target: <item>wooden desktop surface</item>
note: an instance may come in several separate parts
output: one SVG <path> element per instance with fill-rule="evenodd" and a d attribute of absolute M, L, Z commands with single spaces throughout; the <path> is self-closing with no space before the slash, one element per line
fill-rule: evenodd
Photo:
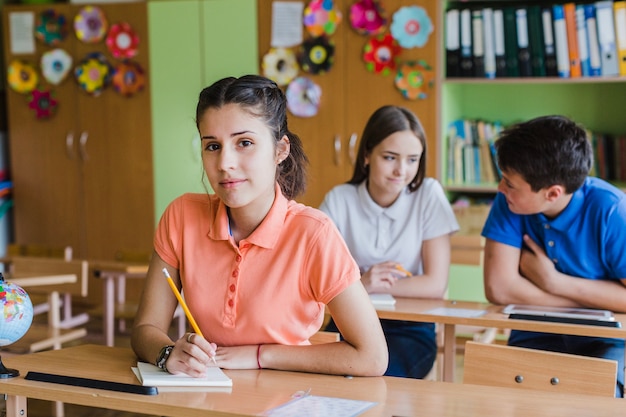
<path fill-rule="evenodd" d="M 616 321 L 621 322 L 623 327 L 621 328 L 587 325 L 559 323 L 543 321 L 515 320 L 508 318 L 508 314 L 503 314 L 502 310 L 505 306 L 476 302 L 445 300 L 438 300 L 407 298 L 396 297 L 396 304 L 392 307 L 376 307 L 378 316 L 385 319 L 401 320 L 425 322 L 434 322 L 444 324 L 463 325 L 534 331 L 574 335 L 603 337 L 626 338 L 626 314 L 615 314 Z M 430 311 L 437 308 L 463 309 L 487 311 L 484 315 L 476 317 L 462 317 L 451 315 L 442 315 L 434 314 Z"/>
<path fill-rule="evenodd" d="M 104 408 L 164 416 L 253 416 L 289 401 L 294 392 L 310 390 L 312 395 L 378 402 L 376 406 L 364 412 L 362 416 L 432 416 L 455 417 L 477 416 L 490 417 L 524 416 L 549 417 L 564 415 L 570 417 L 623 415 L 623 401 L 618 399 L 583 395 L 559 394 L 525 390 L 387 377 L 357 378 L 266 370 L 224 370 L 233 380 L 232 392 L 172 392 L 151 396 L 60 385 L 26 380 L 23 378 L 29 370 L 127 383 L 138 383 L 130 368 L 137 362 L 131 349 L 96 345 L 83 345 L 59 350 L 6 358 L 5 366 L 20 370 L 20 377 L 0 381 L 0 392 L 7 394 L 7 417 L 26 417 L 26 397 Z"/>

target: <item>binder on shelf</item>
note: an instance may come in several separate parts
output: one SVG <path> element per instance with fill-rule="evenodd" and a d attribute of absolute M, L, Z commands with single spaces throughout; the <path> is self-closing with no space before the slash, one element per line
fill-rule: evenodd
<path fill-rule="evenodd" d="M 520 76 L 525 77 L 532 76 L 531 55 L 529 42 L 528 25 L 527 12 L 526 8 L 518 8 L 515 10 L 516 18 L 516 30 L 517 36 L 518 58 L 519 72 Z"/>
<path fill-rule="evenodd" d="M 556 4 L 558 5 L 553 5 L 553 21 L 554 29 L 558 76 L 564 78 L 570 78 L 569 50 L 565 17 L 563 5 Z"/>
<path fill-rule="evenodd" d="M 528 28 L 528 33 L 531 57 L 531 67 L 533 76 L 543 77 L 547 75 L 544 58 L 544 47 L 543 30 L 541 16 L 541 10 L 539 6 L 535 5 L 529 7 L 527 12 Z"/>
<path fill-rule="evenodd" d="M 576 5 L 571 2 L 563 5 L 565 20 L 567 37 L 568 51 L 570 70 L 570 78 L 577 78 L 582 76 L 580 61 L 576 20 Z"/>
<path fill-rule="evenodd" d="M 468 9 L 463 9 L 460 13 L 461 55 L 460 64 L 460 75 L 463 77 L 473 77 L 473 65 L 472 44 L 471 11 Z"/>
<path fill-rule="evenodd" d="M 541 12 L 541 16 L 543 32 L 544 50 L 544 61 L 546 72 L 546 76 L 558 76 L 555 39 L 554 37 L 553 20 L 553 15 L 551 7 L 542 7 Z"/>
<path fill-rule="evenodd" d="M 504 27 L 505 52 L 506 62 L 506 73 L 508 77 L 517 77 L 520 75 L 518 58 L 518 47 L 515 7 L 503 7 Z"/>
<path fill-rule="evenodd" d="M 505 77 L 507 76 L 506 65 L 507 67 L 505 50 L 504 19 L 503 10 L 500 8 L 493 8 L 494 49 L 496 68 L 496 78 Z"/>
<path fill-rule="evenodd" d="M 492 79 L 496 77 L 496 61 L 494 41 L 494 27 L 493 8 L 483 8 L 483 30 L 484 52 L 484 63 L 485 77 Z"/>
<path fill-rule="evenodd" d="M 576 29 L 580 62 L 581 74 L 585 77 L 591 76 L 589 50 L 587 30 L 585 16 L 584 5 L 578 3 L 575 8 L 576 24 Z"/>
<path fill-rule="evenodd" d="M 595 4 L 583 4 L 587 31 L 587 33 L 589 52 L 590 76 L 599 76 L 602 74 L 601 65 L 601 59 L 599 45 Z"/>
<path fill-rule="evenodd" d="M 459 20 L 460 18 L 458 9 L 449 9 L 446 13 L 446 77 L 460 77 L 460 39 Z"/>
<path fill-rule="evenodd" d="M 609 0 L 604 0 L 595 2 L 596 10 L 596 15 L 601 62 L 601 74 L 604 76 L 614 76 L 619 74 L 618 62 L 617 57 L 616 42 L 613 11 L 613 2 Z"/>
<path fill-rule="evenodd" d="M 614 1 L 614 14 L 616 38 L 616 48 L 617 52 L 619 75 L 626 75 L 626 1 L 622 0 Z"/>
<path fill-rule="evenodd" d="M 472 53 L 474 70 L 473 71 L 475 77 L 484 78 L 485 76 L 484 51 L 483 18 L 483 14 L 481 9 L 471 10 L 472 22 Z"/>

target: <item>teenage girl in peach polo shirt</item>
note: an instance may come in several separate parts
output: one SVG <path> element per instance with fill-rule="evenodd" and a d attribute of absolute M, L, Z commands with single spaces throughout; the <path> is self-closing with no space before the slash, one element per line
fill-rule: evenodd
<path fill-rule="evenodd" d="M 263 77 L 250 75 L 239 78 L 225 78 L 202 90 L 197 107 L 196 120 L 201 139 L 203 165 L 214 194 L 186 194 L 174 200 L 163 214 L 155 234 L 155 248 L 132 334 L 132 346 L 139 358 L 156 364 L 170 372 L 200 376 L 209 365 L 230 369 L 252 369 L 261 368 L 362 376 L 383 375 L 388 363 L 387 347 L 376 313 L 360 280 L 359 270 L 341 236 L 330 219 L 319 210 L 296 203 L 293 199 L 304 191 L 306 158 L 299 138 L 288 130 L 285 96 L 275 83 Z M 167 269 L 186 301 L 204 337 L 191 332 L 175 342 L 169 338 L 168 331 L 177 301 L 161 271 Z M 344 340 L 334 343 L 310 345 L 308 339 L 320 329 L 326 304 Z"/>

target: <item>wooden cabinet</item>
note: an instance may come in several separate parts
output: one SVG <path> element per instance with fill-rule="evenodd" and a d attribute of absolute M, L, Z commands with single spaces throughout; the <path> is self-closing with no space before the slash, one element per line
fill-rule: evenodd
<path fill-rule="evenodd" d="M 9 148 L 11 173 L 14 186 L 14 230 L 16 243 L 62 246 L 73 246 L 75 258 L 114 259 L 119 251 L 151 251 L 154 225 L 154 202 L 151 135 L 150 82 L 142 91 L 131 97 L 124 97 L 108 87 L 96 98 L 80 90 L 72 74 L 59 85 L 50 87 L 41 77 L 40 87 L 51 89 L 59 104 L 54 115 L 46 119 L 38 119 L 28 104 L 30 97 L 7 88 Z M 36 40 L 36 53 L 12 54 L 10 15 L 17 13 L 32 14 L 34 22 L 43 10 L 53 9 L 68 20 L 68 36 L 55 47 L 63 48 L 73 57 L 74 66 L 90 52 L 103 52 L 111 64 L 117 63 L 106 48 L 104 41 L 88 44 L 78 40 L 73 29 L 73 18 L 84 5 L 54 4 L 37 6 L 7 5 L 3 7 L 4 59 L 7 65 L 16 58 L 38 66 L 42 53 L 53 48 Z M 97 4 L 104 12 L 109 24 L 128 22 L 140 38 L 139 53 L 133 60 L 139 63 L 150 77 L 146 2 L 138 3 Z"/>
<path fill-rule="evenodd" d="M 363 58 L 363 49 L 370 38 L 358 34 L 350 25 L 350 7 L 355 1 L 335 0 L 335 4 L 344 17 L 337 30 L 330 38 L 335 45 L 335 59 L 331 70 L 321 75 L 311 75 L 300 71 L 300 75 L 309 77 L 322 88 L 321 102 L 318 114 L 310 118 L 302 118 L 289 114 L 289 128 L 301 138 L 310 161 L 308 186 L 306 194 L 299 200 L 316 208 L 321 203 L 325 194 L 334 186 L 348 180 L 351 176 L 359 138 L 369 116 L 380 106 L 391 104 L 405 106 L 416 113 L 424 126 L 428 142 L 427 157 L 427 176 L 435 176 L 437 161 L 437 115 L 439 107 L 439 94 L 435 91 L 441 87 L 437 84 L 426 99 L 413 101 L 404 98 L 394 84 L 394 75 L 383 75 L 368 71 Z M 435 28 L 424 47 L 403 50 L 399 56 L 400 61 L 425 60 L 433 69 L 438 65 L 437 61 L 441 43 L 441 32 L 437 14 L 438 2 L 430 0 L 385 0 L 383 4 L 389 25 L 395 12 L 403 6 L 417 5 L 426 10 Z M 272 1 L 258 0 L 258 46 L 260 62 L 270 48 L 272 12 Z M 263 73 L 259 62 L 259 73 Z M 304 28 L 305 39 L 308 35 Z"/>

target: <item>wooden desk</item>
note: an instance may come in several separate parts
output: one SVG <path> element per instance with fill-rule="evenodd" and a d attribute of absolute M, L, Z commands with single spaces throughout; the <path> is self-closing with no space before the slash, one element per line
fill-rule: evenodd
<path fill-rule="evenodd" d="M 48 320 L 48 326 L 44 329 L 33 324 L 24 338 L 17 342 L 19 344 L 26 344 L 28 352 L 34 352 L 46 349 L 60 349 L 62 344 L 86 336 L 87 332 L 85 328 L 63 329 L 61 324 L 60 309 L 60 295 L 59 291 L 63 291 L 63 285 L 70 284 L 74 284 L 78 282 L 78 277 L 74 274 L 65 274 L 47 275 L 23 273 L 18 273 L 5 277 L 7 281 L 20 286 L 28 292 L 29 288 L 37 288 L 46 287 L 48 292 L 47 296 L 49 305 Z"/>
<path fill-rule="evenodd" d="M 559 394 L 534 391 L 388 377 L 358 378 L 265 370 L 253 370 L 225 371 L 233 380 L 232 392 L 161 393 L 155 396 L 148 396 L 30 381 L 23 378 L 29 370 L 136 384 L 136 380 L 130 369 L 137 361 L 130 349 L 91 345 L 82 345 L 64 349 L 8 358 L 4 361 L 7 367 L 19 369 L 21 376 L 0 381 L 0 393 L 7 394 L 7 417 L 27 417 L 27 398 L 59 401 L 87 406 L 164 416 L 204 417 L 209 416 L 254 416 L 290 400 L 295 391 L 310 389 L 312 395 L 335 397 L 377 402 L 378 404 L 360 415 L 367 417 L 418 416 L 466 417 L 470 416 L 497 417 L 522 416 L 539 417 L 550 417 L 566 415 L 570 417 L 612 417 L 623 414 L 623 401 L 618 399 L 583 395 Z"/>
<path fill-rule="evenodd" d="M 456 325 L 463 325 L 544 332 L 551 333 L 626 339 L 626 314 L 615 314 L 616 320 L 622 322 L 623 328 L 614 328 L 597 326 L 508 319 L 508 315 L 501 312 L 504 307 L 485 303 L 447 300 L 437 300 L 406 298 L 396 297 L 396 305 L 392 307 L 377 307 L 378 316 L 383 319 L 403 320 L 419 322 L 430 322 L 442 324 L 444 337 L 443 381 L 454 382 L 454 377 L 456 342 Z M 437 308 L 447 308 L 468 309 L 486 311 L 484 315 L 477 317 L 461 317 L 449 315 L 439 315 L 430 313 L 430 311 Z"/>
<path fill-rule="evenodd" d="M 103 332 L 106 346 L 114 346 L 114 324 L 116 313 L 116 306 L 124 306 L 126 297 L 125 294 L 125 282 L 127 278 L 142 279 L 146 277 L 149 265 L 145 264 L 111 261 L 90 261 L 96 277 L 103 279 Z"/>

